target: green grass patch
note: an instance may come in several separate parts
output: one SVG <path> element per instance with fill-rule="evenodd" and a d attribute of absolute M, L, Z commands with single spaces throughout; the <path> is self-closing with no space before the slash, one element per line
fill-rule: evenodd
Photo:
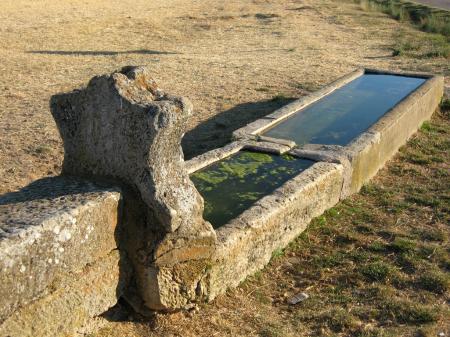
<path fill-rule="evenodd" d="M 357 328 L 358 324 L 358 319 L 349 312 L 344 309 L 340 308 L 335 309 L 331 310 L 322 314 L 321 318 L 330 329 L 334 332 L 340 332 L 344 330 Z"/>
<path fill-rule="evenodd" d="M 419 259 L 417 256 L 404 253 L 402 253 L 397 255 L 395 260 L 396 264 L 400 267 L 403 272 L 411 274 L 415 273 L 418 267 L 419 263 Z"/>
<path fill-rule="evenodd" d="M 426 32 L 440 34 L 446 37 L 450 37 L 450 14 L 446 11 L 433 8 L 403 0 L 358 0 L 364 10 L 371 11 L 380 11 L 391 16 L 395 19 L 404 22 L 410 22 L 418 28 Z"/>
<path fill-rule="evenodd" d="M 415 241 L 403 238 L 396 238 L 393 242 L 389 244 L 389 248 L 394 251 L 400 253 L 410 253 L 414 251 L 417 245 Z"/>
<path fill-rule="evenodd" d="M 449 278 L 448 274 L 444 274 L 441 272 L 436 271 L 434 272 L 428 271 L 420 276 L 417 281 L 417 286 L 422 289 L 439 294 L 444 294 L 448 290 L 449 286 Z"/>
<path fill-rule="evenodd" d="M 378 261 L 379 262 L 375 262 L 365 265 L 363 265 L 359 270 L 362 275 L 369 281 L 376 282 L 383 282 L 387 281 L 388 277 L 392 274 L 393 270 L 392 266 L 384 262 Z"/>
<path fill-rule="evenodd" d="M 345 254 L 339 252 L 331 255 L 325 255 L 314 257 L 313 262 L 311 263 L 319 268 L 330 268 L 338 266 L 344 263 L 347 259 Z"/>
<path fill-rule="evenodd" d="M 384 305 L 380 308 L 379 319 L 383 321 L 393 321 L 402 324 L 423 324 L 435 322 L 438 318 L 438 315 L 435 309 L 430 306 L 420 304 L 410 301 L 402 300 L 390 299 L 385 301 Z"/>
<path fill-rule="evenodd" d="M 385 252 L 386 250 L 386 246 L 383 242 L 377 241 L 375 241 L 368 245 L 368 249 L 371 251 L 376 252 Z"/>
<path fill-rule="evenodd" d="M 419 236 L 422 240 L 429 241 L 443 242 L 446 238 L 446 237 L 445 233 L 441 230 L 437 229 L 427 229 L 423 230 L 418 230 L 417 232 Z"/>
<path fill-rule="evenodd" d="M 276 260 L 284 256 L 285 252 L 284 249 L 279 248 L 272 252 L 272 256 L 271 257 L 272 260 Z"/>
<path fill-rule="evenodd" d="M 280 103 L 281 102 L 285 102 L 291 100 L 291 98 L 286 96 L 287 95 L 282 94 L 278 94 L 274 96 L 271 99 L 272 102 L 276 102 Z"/>
<path fill-rule="evenodd" d="M 261 337 L 282 337 L 284 334 L 283 329 L 277 325 L 269 324 L 269 325 L 264 327 L 258 334 Z"/>

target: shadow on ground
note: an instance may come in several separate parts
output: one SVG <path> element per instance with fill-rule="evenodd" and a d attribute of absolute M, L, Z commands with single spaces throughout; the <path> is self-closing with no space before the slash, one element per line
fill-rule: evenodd
<path fill-rule="evenodd" d="M 231 139 L 233 131 L 240 128 L 253 121 L 264 116 L 285 105 L 293 101 L 294 98 L 277 97 L 269 100 L 254 102 L 243 103 L 216 115 L 208 120 L 200 124 L 191 130 L 183 137 L 182 142 L 183 151 L 185 156 L 185 160 L 188 160 L 207 151 L 223 146 L 228 143 Z"/>
<path fill-rule="evenodd" d="M 57 55 L 70 56 L 74 56 L 78 55 L 85 56 L 114 56 L 124 54 L 133 54 L 156 55 L 167 55 L 180 54 L 177 52 L 171 52 L 154 50 L 140 49 L 141 50 L 118 51 L 69 51 L 47 50 L 34 50 L 28 51 L 25 53 L 36 54 Z"/>
<path fill-rule="evenodd" d="M 88 180 L 69 176 L 56 176 L 54 177 L 45 177 L 34 181 L 17 191 L 7 193 L 0 196 L 0 206 L 13 204 L 17 204 L 31 202 L 37 200 L 42 200 L 46 201 L 55 199 L 64 198 L 68 200 L 74 198 L 78 195 L 101 192 L 105 190 L 105 186 L 112 186 L 109 184 L 102 183 L 99 180 L 95 185 Z"/>

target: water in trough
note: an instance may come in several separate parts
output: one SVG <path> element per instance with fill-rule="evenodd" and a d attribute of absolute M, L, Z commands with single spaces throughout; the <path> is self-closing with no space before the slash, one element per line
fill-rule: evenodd
<path fill-rule="evenodd" d="M 192 180 L 205 201 L 204 218 L 212 223 L 213 227 L 217 228 L 223 225 L 240 214 L 265 195 L 269 194 L 284 183 L 312 165 L 315 162 L 304 159 L 299 159 L 289 155 L 275 155 L 263 153 L 246 151 L 241 151 L 233 155 L 196 172 L 191 175 Z"/>
<path fill-rule="evenodd" d="M 366 130 L 386 113 L 418 87 L 425 82 L 425 79 L 412 77 L 374 74 L 365 74 L 304 108 L 264 133 L 265 136 L 294 140 L 298 145 L 310 143 L 315 144 L 340 145 L 346 145 L 352 140 Z"/>

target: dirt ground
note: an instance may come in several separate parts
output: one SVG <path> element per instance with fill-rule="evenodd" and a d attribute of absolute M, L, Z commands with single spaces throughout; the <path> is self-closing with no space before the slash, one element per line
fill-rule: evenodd
<path fill-rule="evenodd" d="M 358 67 L 435 72 L 449 76 L 450 61 L 426 50 L 434 46 L 428 35 L 379 13 L 365 11 L 352 1 L 310 0 L 208 0 L 95 0 L 2 0 L 0 6 L 0 193 L 16 190 L 40 177 L 59 174 L 63 155 L 62 144 L 48 107 L 50 95 L 82 86 L 93 76 L 115 70 L 127 65 L 149 65 L 161 88 L 173 94 L 186 96 L 192 100 L 196 112 L 183 142 L 183 148 L 187 158 L 226 143 L 233 130 L 276 109 L 290 100 L 317 88 Z M 450 330 L 445 318 L 449 315 L 448 276 L 450 261 L 448 245 L 448 153 L 449 123 L 448 113 L 437 116 L 363 193 L 349 200 L 315 221 L 303 236 L 286 251 L 276 254 L 270 266 L 237 289 L 219 297 L 213 304 L 202 306 L 200 312 L 157 315 L 150 320 L 128 315 L 126 308 L 100 332 L 97 337 L 197 336 L 435 336 L 439 332 Z M 285 298 L 298 291 L 306 291 L 312 296 L 305 304 L 292 307 L 286 304 Z M 419 47 L 409 48 L 407 53 L 395 53 L 399 46 L 413 39 Z"/>

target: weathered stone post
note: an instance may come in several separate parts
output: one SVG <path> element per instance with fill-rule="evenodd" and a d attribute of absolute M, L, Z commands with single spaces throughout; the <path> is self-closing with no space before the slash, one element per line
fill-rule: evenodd
<path fill-rule="evenodd" d="M 212 226 L 202 218 L 203 201 L 185 170 L 181 142 L 187 119 L 192 113 L 192 105 L 188 99 L 168 95 L 159 90 L 145 67 L 127 67 L 110 75 L 94 77 L 84 89 L 52 97 L 51 110 L 63 139 L 65 152 L 63 174 L 80 176 L 113 178 L 121 181 L 131 188 L 137 198 L 125 196 L 124 218 L 126 231 L 124 238 L 120 238 L 119 246 L 127 252 L 134 264 L 136 287 L 144 305 L 152 309 L 176 309 L 197 301 L 205 294 L 203 279 L 214 249 L 216 237 Z"/>

